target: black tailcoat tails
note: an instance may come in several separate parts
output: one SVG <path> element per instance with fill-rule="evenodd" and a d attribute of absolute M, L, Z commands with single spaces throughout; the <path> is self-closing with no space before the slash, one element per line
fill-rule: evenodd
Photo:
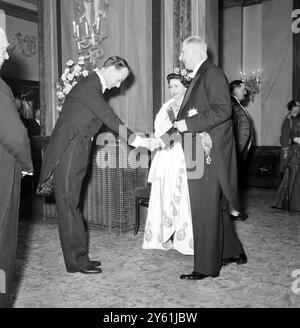
<path fill-rule="evenodd" d="M 123 124 L 106 102 L 102 93 L 102 86 L 99 77 L 95 72 L 80 81 L 67 96 L 58 120 L 55 127 L 45 154 L 41 171 L 40 184 L 44 181 L 55 166 L 58 161 L 58 165 L 54 170 L 54 188 L 59 224 L 59 232 L 66 268 L 68 272 L 77 272 L 82 270 L 88 265 L 90 260 L 88 254 L 88 238 L 84 223 L 84 217 L 79 207 L 79 203 L 83 180 L 87 172 L 91 143 L 91 139 L 98 131 L 103 123 L 115 132 L 119 134 L 119 126 Z M 127 129 L 128 136 L 134 133 Z"/>

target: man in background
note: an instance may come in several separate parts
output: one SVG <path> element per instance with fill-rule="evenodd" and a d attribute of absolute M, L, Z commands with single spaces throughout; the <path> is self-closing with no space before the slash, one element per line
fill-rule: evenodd
<path fill-rule="evenodd" d="M 247 92 L 244 82 L 241 80 L 235 80 L 230 83 L 230 90 L 232 106 L 232 110 L 233 130 L 235 137 L 237 155 L 238 167 L 238 175 L 239 185 L 244 174 L 242 174 L 244 165 L 253 140 L 253 132 L 251 120 L 250 116 L 246 109 L 242 106 L 241 102 L 246 98 Z M 247 219 L 248 215 L 244 213 L 240 212 L 235 209 L 231 209 L 231 218 L 234 220 L 238 220 L 243 221 Z"/>
<path fill-rule="evenodd" d="M 22 123 L 16 108 L 13 95 L 11 90 L 0 76 L 0 187 L 0 269 L 1 274 L 0 289 L 0 308 L 8 307 L 9 303 L 9 287 L 13 272 L 14 261 L 16 253 L 18 224 L 20 196 L 20 185 L 22 175 L 33 174 L 33 168 L 31 156 L 30 145 L 26 129 Z M 5 61 L 9 58 L 7 51 L 9 45 L 5 31 L 0 27 L 0 69 Z"/>

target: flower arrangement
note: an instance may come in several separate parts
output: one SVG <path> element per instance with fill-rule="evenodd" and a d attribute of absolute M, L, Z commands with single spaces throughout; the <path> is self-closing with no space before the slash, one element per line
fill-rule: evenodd
<path fill-rule="evenodd" d="M 66 97 L 73 87 L 84 77 L 88 76 L 91 70 L 86 61 L 85 62 L 85 57 L 81 56 L 76 64 L 73 60 L 69 60 L 66 64 L 66 68 L 60 78 L 58 82 L 57 81 L 55 86 L 56 92 L 58 99 L 58 104 L 57 108 L 60 112 Z"/>
<path fill-rule="evenodd" d="M 245 87 L 252 102 L 254 102 L 255 96 L 255 95 L 260 93 L 261 78 L 259 74 L 260 74 L 260 70 L 257 70 L 257 76 L 255 72 L 252 73 L 254 74 L 247 78 L 246 75 L 246 73 L 242 73 L 241 71 L 241 78 L 245 84 Z"/>
<path fill-rule="evenodd" d="M 189 74 L 189 73 L 186 69 L 177 67 L 174 69 L 174 73 L 182 76 L 186 81 L 190 82 L 192 79 L 192 78 Z"/>

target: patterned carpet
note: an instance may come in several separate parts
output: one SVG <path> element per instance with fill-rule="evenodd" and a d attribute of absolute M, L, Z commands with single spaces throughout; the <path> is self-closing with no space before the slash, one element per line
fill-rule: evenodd
<path fill-rule="evenodd" d="M 19 240 L 15 279 L 13 284 L 12 305 L 17 308 L 120 308 L 182 308 L 186 307 L 193 308 L 211 307 L 215 308 L 238 307 L 258 307 L 262 308 L 277 307 L 300 308 L 300 293 L 297 294 L 292 291 L 292 284 L 297 279 L 292 277 L 292 272 L 300 267 L 300 213 L 289 213 L 270 208 L 275 190 L 251 189 L 244 194 L 249 218 L 246 222 L 236 222 L 236 228 L 248 256 L 248 263 L 242 266 L 232 265 L 223 268 L 219 278 L 200 281 L 183 281 L 179 279 L 180 274 L 192 271 L 192 256 L 184 256 L 174 251 L 150 251 L 141 249 L 143 233 L 142 231 L 135 237 L 132 232 L 121 233 L 114 231 L 90 230 L 90 253 L 91 257 L 102 261 L 103 274 L 97 275 L 69 274 L 65 272 L 56 223 L 46 222 L 31 222 L 25 221 L 20 222 Z M 300 281 L 298 287 L 300 292 Z"/>

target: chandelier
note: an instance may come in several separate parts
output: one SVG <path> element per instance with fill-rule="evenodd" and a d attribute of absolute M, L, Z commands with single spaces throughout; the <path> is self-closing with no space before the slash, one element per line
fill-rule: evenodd
<path fill-rule="evenodd" d="M 102 58 L 104 53 L 101 44 L 104 39 L 108 37 L 108 35 L 104 30 L 105 25 L 105 21 L 107 17 L 107 11 L 110 1 L 108 0 L 74 0 L 75 8 L 75 19 L 73 22 L 73 36 L 77 45 L 78 55 L 82 56 L 87 60 L 88 58 L 92 68 L 94 68 L 96 63 L 96 59 Z"/>
<path fill-rule="evenodd" d="M 252 73 L 250 76 L 247 74 L 243 72 L 240 72 L 240 76 L 245 85 L 245 87 L 252 102 L 254 102 L 255 98 L 255 95 L 260 93 L 260 88 L 262 80 L 261 75 L 261 70 L 259 69 L 257 70 L 252 72 Z"/>

